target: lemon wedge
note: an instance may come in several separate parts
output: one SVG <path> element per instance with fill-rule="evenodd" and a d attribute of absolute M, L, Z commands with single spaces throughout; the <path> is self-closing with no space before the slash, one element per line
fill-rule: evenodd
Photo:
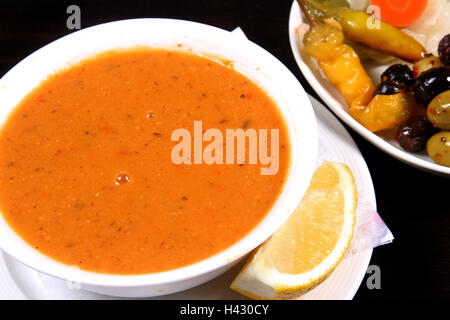
<path fill-rule="evenodd" d="M 286 299 L 296 297 L 306 292 L 321 282 L 331 273 L 341 260 L 350 244 L 353 234 L 357 201 L 357 189 L 353 175 L 347 165 L 331 162 L 324 162 L 315 172 L 307 192 L 296 209 L 286 222 L 273 235 L 254 252 L 238 275 L 231 284 L 231 289 L 253 299 Z"/>

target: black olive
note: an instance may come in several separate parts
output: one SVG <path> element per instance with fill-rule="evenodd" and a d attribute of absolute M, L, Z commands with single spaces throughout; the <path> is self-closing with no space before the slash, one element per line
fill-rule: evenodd
<path fill-rule="evenodd" d="M 384 81 L 377 86 L 375 94 L 378 95 L 390 95 L 398 93 L 403 91 L 406 90 L 406 86 L 404 84 L 396 82 L 397 81 Z"/>
<path fill-rule="evenodd" d="M 433 126 L 426 116 L 413 116 L 397 129 L 395 136 L 396 140 L 404 150 L 411 152 L 418 152 L 424 150 L 426 146 L 428 140 L 437 130 Z"/>
<path fill-rule="evenodd" d="M 416 84 L 413 89 L 415 93 L 416 101 L 421 104 L 428 105 L 433 98 L 440 93 L 445 91 L 450 90 L 450 68 L 444 66 L 431 69 L 422 73 L 417 80 Z"/>
<path fill-rule="evenodd" d="M 442 38 L 439 43 L 438 48 L 438 52 L 441 60 L 443 64 L 447 65 L 445 66 L 450 66 L 450 34 L 448 34 Z"/>
<path fill-rule="evenodd" d="M 399 83 L 403 84 L 408 87 L 414 84 L 414 76 L 412 71 L 409 67 L 409 66 L 402 64 L 394 64 L 389 67 L 389 68 L 385 70 L 381 76 L 381 80 L 382 82 L 387 81 L 395 81 Z"/>

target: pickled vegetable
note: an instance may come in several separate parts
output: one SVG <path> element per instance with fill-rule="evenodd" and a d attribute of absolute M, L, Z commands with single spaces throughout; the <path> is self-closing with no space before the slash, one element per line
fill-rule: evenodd
<path fill-rule="evenodd" d="M 391 95 L 397 93 L 402 92 L 406 90 L 406 86 L 402 83 L 399 83 L 395 81 L 384 81 L 378 85 L 376 89 L 375 94 L 384 95 Z"/>
<path fill-rule="evenodd" d="M 381 80 L 382 82 L 387 81 L 394 81 L 407 86 L 408 87 L 414 84 L 415 81 L 413 73 L 409 66 L 402 64 L 394 64 L 389 67 L 389 68 L 385 70 L 381 76 Z"/>
<path fill-rule="evenodd" d="M 450 90 L 448 90 L 438 95 L 429 103 L 427 110 L 427 116 L 434 126 L 443 130 L 450 130 Z"/>
<path fill-rule="evenodd" d="M 360 58 L 363 64 L 370 64 L 376 66 L 380 66 L 389 65 L 395 62 L 397 58 L 389 54 L 378 51 L 367 46 L 345 38 L 345 43 L 351 46 L 356 52 Z"/>
<path fill-rule="evenodd" d="M 441 93 L 445 91 L 450 90 L 450 68 L 446 67 L 437 67 L 429 70 L 421 74 L 417 80 L 417 84 L 414 88 L 415 95 L 417 102 L 426 105 L 428 105 L 434 97 Z"/>
<path fill-rule="evenodd" d="M 428 0 L 401 1 L 397 0 L 370 0 L 370 4 L 379 7 L 380 15 L 380 19 L 397 27 L 405 27 L 412 24 L 420 18 L 426 9 L 428 4 Z"/>
<path fill-rule="evenodd" d="M 435 134 L 428 140 L 426 148 L 427 152 L 434 162 L 444 166 L 450 167 L 450 131 L 442 131 Z"/>
<path fill-rule="evenodd" d="M 438 48 L 438 52 L 441 60 L 444 65 L 450 66 L 450 34 L 447 34 L 447 35 L 443 37 L 439 43 Z"/>
<path fill-rule="evenodd" d="M 426 51 L 422 45 L 412 37 L 391 25 L 383 21 L 379 21 L 379 27 L 374 28 L 368 22 L 372 17 L 365 12 L 353 10 L 345 7 L 337 8 L 331 8 L 325 6 L 317 0 L 306 0 L 307 5 L 315 9 L 318 13 L 330 18 L 337 20 L 342 26 L 343 32 L 347 38 L 353 41 L 361 43 L 379 51 L 387 53 L 409 62 L 414 62 L 419 60 L 425 56 Z M 304 4 L 304 0 L 297 1 Z"/>
<path fill-rule="evenodd" d="M 414 116 L 409 119 L 397 129 L 395 136 L 396 140 L 404 150 L 411 152 L 419 152 L 425 149 L 428 139 L 435 133 L 435 129 L 429 120 L 424 116 Z"/>
<path fill-rule="evenodd" d="M 324 6 L 333 8 L 346 7 L 350 7 L 348 2 L 346 1 L 348 0 L 323 0 L 322 3 Z"/>
<path fill-rule="evenodd" d="M 369 130 L 373 132 L 395 128 L 413 115 L 417 114 L 417 106 L 412 96 L 405 93 L 398 93 L 391 95 L 376 95 L 366 107 L 355 107 L 351 108 L 350 113 L 356 120 Z"/>
<path fill-rule="evenodd" d="M 342 95 L 350 107 L 357 106 L 366 106 L 372 98 L 375 90 L 375 87 L 367 73 L 363 67 L 357 54 L 351 47 L 343 43 L 344 39 L 340 24 L 332 19 L 328 19 L 324 22 L 314 18 L 311 16 L 302 2 L 299 2 L 310 23 L 311 27 L 303 38 L 304 48 L 307 53 L 318 60 L 318 63 L 327 78 L 337 89 Z"/>
<path fill-rule="evenodd" d="M 430 56 L 422 59 L 414 63 L 413 72 L 414 70 L 414 78 L 417 79 L 422 73 L 427 71 L 433 68 L 439 67 L 443 65 L 441 61 L 438 57 L 434 56 Z"/>

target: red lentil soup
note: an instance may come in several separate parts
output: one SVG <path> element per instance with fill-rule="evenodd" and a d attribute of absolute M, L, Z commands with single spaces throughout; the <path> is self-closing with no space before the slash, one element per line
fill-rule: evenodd
<path fill-rule="evenodd" d="M 228 65 L 190 53 L 148 48 L 134 48 L 105 52 L 61 70 L 49 77 L 23 99 L 10 115 L 0 132 L 0 209 L 8 224 L 32 247 L 51 258 L 68 265 L 77 265 L 83 270 L 114 274 L 141 274 L 165 271 L 195 263 L 222 251 L 244 237 L 264 218 L 278 198 L 288 174 L 291 156 L 287 128 L 276 104 L 258 85 Z M 171 150 L 177 142 L 171 141 L 171 133 L 178 128 L 192 129 L 194 120 L 201 120 L 204 128 L 240 128 L 248 126 L 255 128 L 279 129 L 279 169 L 276 175 L 260 175 L 260 164 L 195 164 L 174 164 L 171 160 Z"/>

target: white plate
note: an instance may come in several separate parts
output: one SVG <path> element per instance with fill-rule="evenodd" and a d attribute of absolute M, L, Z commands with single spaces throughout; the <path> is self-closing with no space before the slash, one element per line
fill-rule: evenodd
<path fill-rule="evenodd" d="M 285 121 L 291 147 L 290 157 L 293 164 L 279 196 L 265 217 L 244 237 L 220 252 L 190 265 L 159 273 L 138 275 L 119 275 L 95 273 L 67 266 L 44 255 L 27 244 L 9 225 L 0 214 L 0 245 L 3 250 L 34 269 L 62 279 L 67 279 L 83 283 L 85 288 L 95 292 L 122 297 L 149 297 L 181 291 L 208 281 L 231 268 L 242 257 L 266 240 L 271 234 L 277 230 L 293 211 L 306 190 L 313 173 L 318 147 L 318 135 L 316 122 L 310 101 L 297 79 L 278 59 L 254 43 L 222 29 L 194 22 L 174 19 L 143 18 L 116 21 L 94 26 L 69 34 L 39 49 L 16 65 L 0 79 L 0 122 L 4 123 L 11 111 L 23 98 L 26 93 L 34 89 L 42 80 L 66 67 L 99 53 L 111 50 L 130 48 L 141 46 L 189 52 L 214 59 L 225 59 L 233 62 L 233 68 L 247 76 L 264 89 L 276 104 Z"/>
<path fill-rule="evenodd" d="M 297 63 L 304 76 L 311 86 L 332 111 L 343 121 L 362 136 L 377 147 L 394 157 L 406 163 L 422 170 L 450 177 L 450 168 L 436 164 L 431 160 L 425 152 L 417 154 L 407 152 L 402 149 L 395 140 L 392 134 L 382 136 L 372 133 L 360 124 L 346 111 L 348 108 L 344 99 L 336 89 L 325 77 L 321 72 L 314 59 L 299 50 L 295 28 L 303 22 L 303 18 L 297 1 L 294 1 L 291 9 L 289 23 L 289 35 L 291 48 Z M 383 66 L 370 71 L 371 76 L 377 76 L 381 70 L 385 70 L 387 66 Z"/>
<path fill-rule="evenodd" d="M 0 254 L 0 299 L 114 299 L 111 297 L 103 296 L 82 290 L 78 290 L 76 284 L 70 283 L 42 274 L 27 267 L 9 256 Z M 311 98 L 318 122 L 318 127 L 320 134 L 320 148 L 322 157 L 326 152 L 326 159 L 346 163 L 351 168 L 356 180 L 360 198 L 366 198 L 370 205 L 376 209 L 375 193 L 370 174 L 363 157 L 351 137 L 345 129 L 329 111 L 315 99 Z M 372 253 L 372 249 L 367 249 L 355 255 L 345 258 L 331 275 L 317 287 L 301 297 L 301 299 L 352 299 L 357 291 L 366 272 Z M 244 297 L 229 289 L 229 285 L 242 266 L 241 263 L 221 276 L 201 286 L 182 292 L 170 295 L 158 297 L 157 299 L 244 299 Z"/>

